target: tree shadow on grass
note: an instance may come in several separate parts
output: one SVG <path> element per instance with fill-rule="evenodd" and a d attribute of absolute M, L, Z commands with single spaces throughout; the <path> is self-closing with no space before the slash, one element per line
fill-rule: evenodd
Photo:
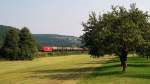
<path fill-rule="evenodd" d="M 32 78 L 47 79 L 62 80 L 75 80 L 80 79 L 81 75 L 88 76 L 90 79 L 90 77 L 94 78 L 98 76 L 111 76 L 115 75 L 123 77 L 141 78 L 150 79 L 150 73 L 149 75 L 145 74 L 126 74 L 125 72 L 125 74 L 120 70 L 122 69 L 120 65 L 120 62 L 117 60 L 109 60 L 111 61 L 101 62 L 96 61 L 95 63 L 102 64 L 104 64 L 104 66 L 98 67 L 94 68 L 96 67 L 89 67 L 77 68 L 61 69 L 56 69 L 50 70 L 46 69 L 44 70 L 40 70 L 32 71 L 32 76 L 29 77 Z M 142 64 L 138 63 L 130 63 L 129 62 L 128 67 L 149 67 L 150 65 L 143 63 Z M 88 62 L 90 63 L 84 63 L 87 64 L 93 64 L 93 61 L 92 63 Z"/>
<path fill-rule="evenodd" d="M 150 64 L 140 63 L 128 63 L 128 66 L 131 67 L 142 67 L 140 68 L 145 67 L 150 67 Z"/>
<path fill-rule="evenodd" d="M 124 77 L 136 78 L 149 79 L 150 79 L 150 74 L 146 73 L 148 74 L 132 74 L 124 75 Z"/>
<path fill-rule="evenodd" d="M 96 76 L 97 75 L 101 76 L 108 75 L 120 74 L 121 71 L 109 71 L 109 69 L 116 67 L 118 67 L 121 65 L 117 64 L 113 64 L 113 65 L 98 67 L 97 68 L 93 67 L 88 67 L 78 68 L 62 69 L 46 70 L 39 70 L 30 72 L 32 73 L 32 77 L 31 75 L 30 78 L 34 78 L 45 79 L 49 78 L 48 79 L 63 80 L 75 80 L 80 79 L 80 76 L 83 75 L 90 75 L 94 76 L 94 75 Z M 108 69 L 108 72 L 107 70 Z"/>
<path fill-rule="evenodd" d="M 80 78 L 81 74 L 91 74 L 92 73 L 94 68 L 92 67 L 87 67 L 85 68 L 78 68 L 64 69 L 60 69 L 50 70 L 46 70 L 32 71 L 33 75 L 32 74 L 31 78 L 35 78 L 46 79 L 44 78 L 59 80 L 76 80 Z"/>
<path fill-rule="evenodd" d="M 106 76 L 112 76 L 116 77 L 114 76 L 120 77 L 124 77 L 135 78 L 150 79 L 150 73 L 146 72 L 148 73 L 144 72 L 143 73 L 141 72 L 138 73 L 138 72 L 133 73 L 135 72 L 126 71 L 128 72 L 123 72 L 122 73 L 120 64 L 108 64 L 110 65 L 105 65 L 107 66 L 97 68 L 98 71 L 102 71 L 98 73 L 95 73 L 91 74 L 91 77 Z M 145 63 L 147 64 L 142 63 L 144 64 L 136 63 L 138 64 L 134 63 L 130 63 L 129 62 L 128 67 L 132 67 L 135 68 L 133 67 L 139 68 L 150 67 L 150 64 Z M 117 69 L 115 68 L 119 68 Z M 120 68 L 120 71 L 119 69 Z M 135 70 L 136 72 L 136 69 Z"/>
<path fill-rule="evenodd" d="M 79 63 L 82 64 L 102 64 L 115 63 L 119 63 L 121 61 L 117 60 L 111 60 L 107 61 L 92 61 L 84 63 Z"/>

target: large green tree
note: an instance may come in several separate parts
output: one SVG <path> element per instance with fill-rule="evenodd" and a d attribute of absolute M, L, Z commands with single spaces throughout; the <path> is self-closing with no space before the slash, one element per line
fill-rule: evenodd
<path fill-rule="evenodd" d="M 11 60 L 17 60 L 19 55 L 18 56 L 19 50 L 19 43 L 18 45 L 19 39 L 18 30 L 16 29 L 12 29 L 14 28 L 11 29 L 7 32 L 6 37 L 4 42 L 4 46 L 3 44 L 1 51 L 3 52 L 1 52 L 2 58 L 8 59 Z"/>
<path fill-rule="evenodd" d="M 20 55 L 22 59 L 29 59 L 29 60 L 33 59 L 35 52 L 36 54 L 37 48 L 36 43 L 33 37 L 32 36 L 32 35 L 29 30 L 29 29 L 25 27 L 21 29 L 20 33 L 19 37 L 20 35 L 20 40 L 19 44 L 20 48 Z"/>
<path fill-rule="evenodd" d="M 127 9 L 122 6 L 112 6 L 112 11 L 110 11 L 98 16 L 93 12 L 89 16 L 89 18 L 87 22 L 83 24 L 84 29 L 84 33 L 81 37 L 84 45 L 85 46 L 89 48 L 89 53 L 93 56 L 99 57 L 108 54 L 115 54 L 119 56 L 120 58 L 121 66 L 123 67 L 123 71 L 126 71 L 127 63 L 127 55 L 131 52 L 137 52 L 137 54 L 143 54 L 141 55 L 148 54 L 150 53 L 143 52 L 141 51 L 148 50 L 149 50 L 150 38 L 150 29 L 149 16 L 147 12 L 143 12 L 143 11 L 136 8 L 135 4 L 131 4 L 129 9 Z"/>

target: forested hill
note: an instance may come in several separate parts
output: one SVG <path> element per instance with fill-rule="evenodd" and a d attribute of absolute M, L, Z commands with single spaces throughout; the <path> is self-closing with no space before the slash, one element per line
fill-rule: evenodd
<path fill-rule="evenodd" d="M 33 34 L 33 36 L 36 40 L 39 45 L 41 46 L 45 45 L 54 46 L 70 46 L 68 47 L 73 46 L 80 46 L 81 44 L 81 43 L 78 37 L 72 36 L 59 35 L 55 34 Z M 13 27 L 0 25 L 0 48 L 4 40 L 6 33 L 10 28 L 15 28 Z"/>
<path fill-rule="evenodd" d="M 57 46 L 80 46 L 81 44 L 81 43 L 78 37 L 72 36 L 59 35 L 55 34 L 33 34 L 33 35 L 37 41 L 40 45 L 44 45 Z"/>

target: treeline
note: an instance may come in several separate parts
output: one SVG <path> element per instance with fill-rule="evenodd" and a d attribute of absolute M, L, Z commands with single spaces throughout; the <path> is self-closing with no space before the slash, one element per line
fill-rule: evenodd
<path fill-rule="evenodd" d="M 10 60 L 31 60 L 35 57 L 34 56 L 38 49 L 37 48 L 36 42 L 33 38 L 31 33 L 30 32 L 28 28 L 25 27 L 20 30 L 15 28 L 13 28 L 9 29 L 6 34 L 5 39 L 1 48 L 0 49 L 0 58 Z"/>

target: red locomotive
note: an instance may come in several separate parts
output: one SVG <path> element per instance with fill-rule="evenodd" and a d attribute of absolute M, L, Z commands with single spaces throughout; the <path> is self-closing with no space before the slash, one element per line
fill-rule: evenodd
<path fill-rule="evenodd" d="M 51 47 L 45 46 L 41 48 L 41 51 L 44 52 L 52 52 L 53 50 L 53 48 Z"/>

